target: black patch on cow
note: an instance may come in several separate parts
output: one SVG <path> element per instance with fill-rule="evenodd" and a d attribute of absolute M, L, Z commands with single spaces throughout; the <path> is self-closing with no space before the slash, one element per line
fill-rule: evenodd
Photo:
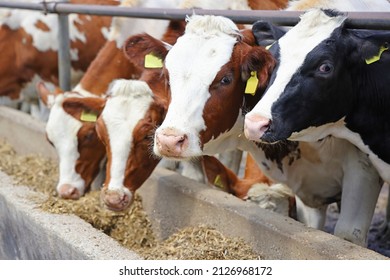
<path fill-rule="evenodd" d="M 285 140 L 274 144 L 256 143 L 259 148 L 263 150 L 267 159 L 276 162 L 278 167 L 283 174 L 283 165 L 282 161 L 288 156 L 289 162 L 289 166 L 296 160 L 300 158 L 300 151 L 298 148 L 298 142 Z"/>

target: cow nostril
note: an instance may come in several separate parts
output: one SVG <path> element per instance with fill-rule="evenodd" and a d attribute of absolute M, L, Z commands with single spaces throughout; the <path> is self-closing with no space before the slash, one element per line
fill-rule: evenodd
<path fill-rule="evenodd" d="M 271 124 L 271 120 L 269 120 L 268 124 L 267 124 L 260 128 L 260 131 L 264 133 L 267 133 L 272 132 Z"/>
<path fill-rule="evenodd" d="M 186 140 L 188 138 L 187 135 L 183 135 L 182 137 L 181 135 L 177 143 L 179 144 L 183 144 Z"/>

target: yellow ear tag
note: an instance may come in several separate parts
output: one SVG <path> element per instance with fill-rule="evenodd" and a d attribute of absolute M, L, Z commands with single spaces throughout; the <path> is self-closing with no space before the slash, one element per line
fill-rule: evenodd
<path fill-rule="evenodd" d="M 257 71 L 251 71 L 251 76 L 247 81 L 246 87 L 245 90 L 245 94 L 251 94 L 253 97 L 255 94 L 257 89 L 258 83 L 259 82 L 257 76 Z"/>
<path fill-rule="evenodd" d="M 219 174 L 218 174 L 215 179 L 213 184 L 218 187 L 224 189 L 224 187 L 223 183 Z"/>
<path fill-rule="evenodd" d="M 97 114 L 83 110 L 81 114 L 80 119 L 81 121 L 92 122 L 96 122 L 97 118 Z"/>
<path fill-rule="evenodd" d="M 379 61 L 382 54 L 385 50 L 388 50 L 388 46 L 381 46 L 377 55 L 370 58 L 369 59 L 365 59 L 366 63 L 367 64 L 371 64 L 377 61 Z"/>
<path fill-rule="evenodd" d="M 151 53 L 146 55 L 145 56 L 144 67 L 147 68 L 162 68 L 163 66 L 163 64 L 162 59 L 156 56 Z"/>

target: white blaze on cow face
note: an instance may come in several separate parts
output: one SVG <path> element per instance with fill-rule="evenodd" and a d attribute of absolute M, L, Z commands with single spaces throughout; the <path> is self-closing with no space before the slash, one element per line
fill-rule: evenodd
<path fill-rule="evenodd" d="M 291 29 L 278 41 L 280 58 L 279 65 L 274 74 L 275 78 L 274 80 L 262 98 L 252 111 L 247 114 L 245 118 L 250 118 L 254 119 L 259 118 L 272 120 L 271 108 L 273 104 L 282 94 L 286 86 L 289 82 L 294 74 L 300 69 L 308 53 L 312 51 L 319 43 L 330 37 L 331 33 L 343 23 L 346 17 L 342 16 L 331 17 L 319 9 L 315 9 L 303 14 L 299 23 Z M 257 139 L 261 137 L 260 130 Z M 250 123 L 246 121 L 246 125 Z"/>
<path fill-rule="evenodd" d="M 61 94 L 56 96 L 54 104 L 51 109 L 49 118 L 46 127 L 46 132 L 48 140 L 53 144 L 56 149 L 59 159 L 59 181 L 56 189 L 59 193 L 61 185 L 70 185 L 78 189 L 80 194 L 83 194 L 85 189 L 85 182 L 80 175 L 76 171 L 76 162 L 80 155 L 78 151 L 78 141 L 77 134 L 82 125 L 81 121 L 74 118 L 63 110 L 62 104 L 67 96 Z"/>
<path fill-rule="evenodd" d="M 154 153 L 160 156 L 178 158 L 198 156 L 203 155 L 199 135 L 201 131 L 207 129 L 202 115 L 206 103 L 210 96 L 209 88 L 222 66 L 228 62 L 238 38 L 238 29 L 232 21 L 226 18 L 214 16 L 192 16 L 188 21 L 184 35 L 178 39 L 176 43 L 169 52 L 165 60 L 165 65 L 169 75 L 171 95 L 171 102 L 166 116 L 163 123 L 156 131 L 154 145 Z M 164 140 L 170 142 L 178 140 L 177 148 L 171 149 L 168 153 L 165 148 Z"/>
<path fill-rule="evenodd" d="M 127 160 L 131 150 L 132 144 L 133 131 L 138 123 L 145 115 L 153 100 L 153 93 L 147 84 L 143 81 L 131 80 L 117 80 L 110 90 L 110 96 L 107 101 L 104 109 L 102 113 L 102 118 L 106 127 L 109 140 L 105 145 L 109 145 L 111 154 L 110 175 L 110 181 L 106 187 L 110 190 L 120 190 L 129 192 L 124 186 L 124 179 Z"/>

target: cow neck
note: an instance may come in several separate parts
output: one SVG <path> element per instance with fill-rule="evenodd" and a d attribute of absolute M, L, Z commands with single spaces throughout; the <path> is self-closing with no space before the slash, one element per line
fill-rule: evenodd
<path fill-rule="evenodd" d="M 390 113 L 387 105 L 390 101 L 390 94 L 388 94 L 390 86 L 390 80 L 382 78 L 390 61 L 390 56 L 382 55 L 380 61 L 367 65 L 362 60 L 361 65 L 354 67 L 355 71 L 351 73 L 351 77 L 360 77 L 357 79 L 353 79 L 357 82 L 353 83 L 353 94 L 356 96 L 352 102 L 352 108 L 347 114 L 345 118 L 346 127 L 350 130 L 359 134 L 364 144 L 369 146 L 370 150 L 389 165 L 390 163 L 390 150 L 385 147 L 390 147 Z"/>
<path fill-rule="evenodd" d="M 277 163 L 279 169 L 283 171 L 282 166 L 283 165 L 282 160 L 289 156 L 289 162 L 292 163 L 295 159 L 300 157 L 299 143 L 295 141 L 284 140 L 273 144 L 260 142 L 256 142 L 257 147 L 264 151 L 266 158 Z M 253 109 L 255 105 L 259 102 L 264 93 L 265 89 L 258 89 L 254 95 L 248 94 L 244 94 L 243 112 L 248 112 Z"/>

